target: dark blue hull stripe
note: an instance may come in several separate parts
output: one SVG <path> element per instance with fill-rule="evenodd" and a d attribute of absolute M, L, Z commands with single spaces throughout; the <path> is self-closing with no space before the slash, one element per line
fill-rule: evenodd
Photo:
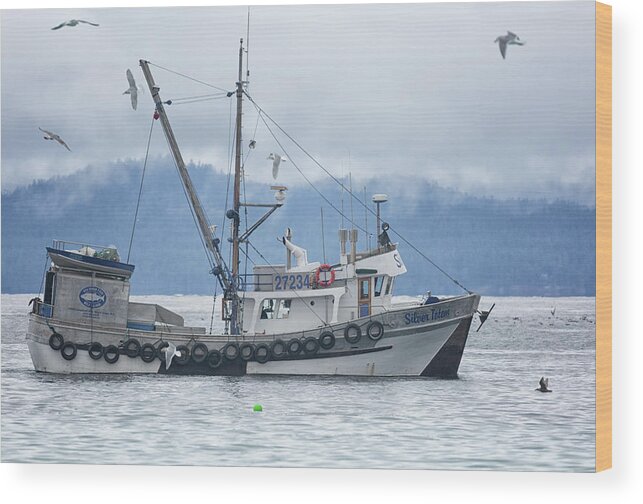
<path fill-rule="evenodd" d="M 197 363 L 190 359 L 186 364 L 179 364 L 173 360 L 169 368 L 165 370 L 165 364 L 162 364 L 158 374 L 194 375 L 231 376 L 241 376 L 246 374 L 247 362 L 238 358 L 233 361 L 224 359 L 222 363 L 218 368 L 210 368 L 206 362 Z M 278 359 L 272 359 L 268 362 L 291 361 L 341 357 L 371 353 L 389 350 L 394 347 L 391 345 L 376 348 L 358 349 L 345 351 L 329 352 L 312 355 L 303 354 L 295 356 L 288 356 Z"/>

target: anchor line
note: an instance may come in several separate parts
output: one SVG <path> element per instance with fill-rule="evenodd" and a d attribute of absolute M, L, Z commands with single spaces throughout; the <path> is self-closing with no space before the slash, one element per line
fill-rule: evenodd
<path fill-rule="evenodd" d="M 285 150 L 265 120 L 264 116 L 268 118 L 273 124 L 280 131 L 311 160 L 320 168 L 337 184 L 369 212 L 374 216 L 378 215 L 374 211 L 338 179 L 331 173 L 313 156 L 275 121 L 266 111 L 262 109 L 246 91 L 243 92 L 261 115 L 261 118 L 270 133 L 281 148 Z M 437 269 L 441 273 L 459 287 L 469 294 L 473 293 L 472 292 L 422 252 L 398 231 L 389 225 L 389 230 L 393 232 L 407 245 L 419 255 Z M 302 172 L 292 159 L 289 157 L 296 169 L 304 178 L 309 185 L 340 215 L 345 218 L 355 226 L 366 233 L 364 229 L 346 216 L 322 194 Z"/>
<path fill-rule="evenodd" d="M 139 210 L 143 187 L 150 147 L 152 135 L 155 119 L 152 117 L 148 138 L 142 173 L 139 189 L 137 200 L 136 207 L 128 249 L 127 259 L 126 261 L 129 265 L 130 256 L 134 237 L 138 214 Z"/>

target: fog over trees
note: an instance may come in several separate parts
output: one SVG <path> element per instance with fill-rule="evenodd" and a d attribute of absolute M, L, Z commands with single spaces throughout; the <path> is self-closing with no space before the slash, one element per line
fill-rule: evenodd
<path fill-rule="evenodd" d="M 383 219 L 470 290 L 489 295 L 552 296 L 595 296 L 595 209 L 571 202 L 522 199 L 497 199 L 467 194 L 422 181 L 389 181 L 382 177 L 370 180 L 353 180 L 354 191 L 363 200 L 365 186 L 369 205 L 372 193 L 386 192 L 390 201 L 382 206 Z M 118 246 L 123 261 L 127 256 L 142 168 L 141 160 L 128 160 L 100 166 L 91 166 L 73 175 L 35 182 L 2 195 L 2 293 L 31 293 L 39 291 L 46 261 L 45 248 L 55 239 Z M 137 266 L 132 279 L 132 294 L 213 294 L 215 280 L 208 272 L 208 263 L 177 174 L 168 157 L 151 159 L 147 169 L 130 261 Z M 327 262 L 335 263 L 339 253 L 337 231 L 343 219 L 308 185 L 290 184 L 286 202 L 252 237 L 252 243 L 270 263 L 284 263 L 285 251 L 279 239 L 287 226 L 293 228 L 293 241 L 308 250 L 309 261 L 323 261 L 320 208 L 324 206 L 324 242 Z M 438 293 L 458 293 L 458 287 L 393 234 L 409 272 L 398 280 L 396 294 L 420 294 L 428 290 Z M 223 225 L 228 178 L 206 165 L 191 165 L 189 169 L 212 224 Z M 373 235 L 376 219 L 354 200 L 351 210 L 350 198 L 331 179 L 315 186 L 349 218 Z M 247 181 L 246 186 L 247 201 L 271 203 L 274 195 L 267 186 Z M 261 215 L 261 209 L 252 209 L 248 215 L 249 226 Z M 251 248 L 248 255 L 257 265 L 266 264 Z M 368 240 L 360 230 L 359 249 L 366 248 Z M 227 222 L 222 242 L 225 248 L 228 232 Z"/>

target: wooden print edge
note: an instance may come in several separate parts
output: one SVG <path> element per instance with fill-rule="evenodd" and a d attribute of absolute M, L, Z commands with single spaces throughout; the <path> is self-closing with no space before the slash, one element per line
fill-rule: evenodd
<path fill-rule="evenodd" d="M 596 136 L 596 405 L 596 448 L 595 470 L 598 472 L 612 467 L 612 274 L 612 114 L 612 6 L 596 2 L 596 114 L 595 118 Z"/>

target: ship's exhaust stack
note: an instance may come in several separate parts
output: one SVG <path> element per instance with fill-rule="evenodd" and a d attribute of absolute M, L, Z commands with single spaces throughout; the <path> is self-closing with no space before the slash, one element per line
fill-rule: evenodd
<path fill-rule="evenodd" d="M 350 232 L 351 254 L 351 262 L 355 264 L 356 258 L 357 248 L 358 234 L 358 230 L 356 229 L 351 229 Z"/>
<path fill-rule="evenodd" d="M 340 242 L 340 250 L 341 256 L 346 256 L 347 253 L 346 246 L 348 239 L 348 230 L 346 229 L 339 229 L 338 233 Z"/>

